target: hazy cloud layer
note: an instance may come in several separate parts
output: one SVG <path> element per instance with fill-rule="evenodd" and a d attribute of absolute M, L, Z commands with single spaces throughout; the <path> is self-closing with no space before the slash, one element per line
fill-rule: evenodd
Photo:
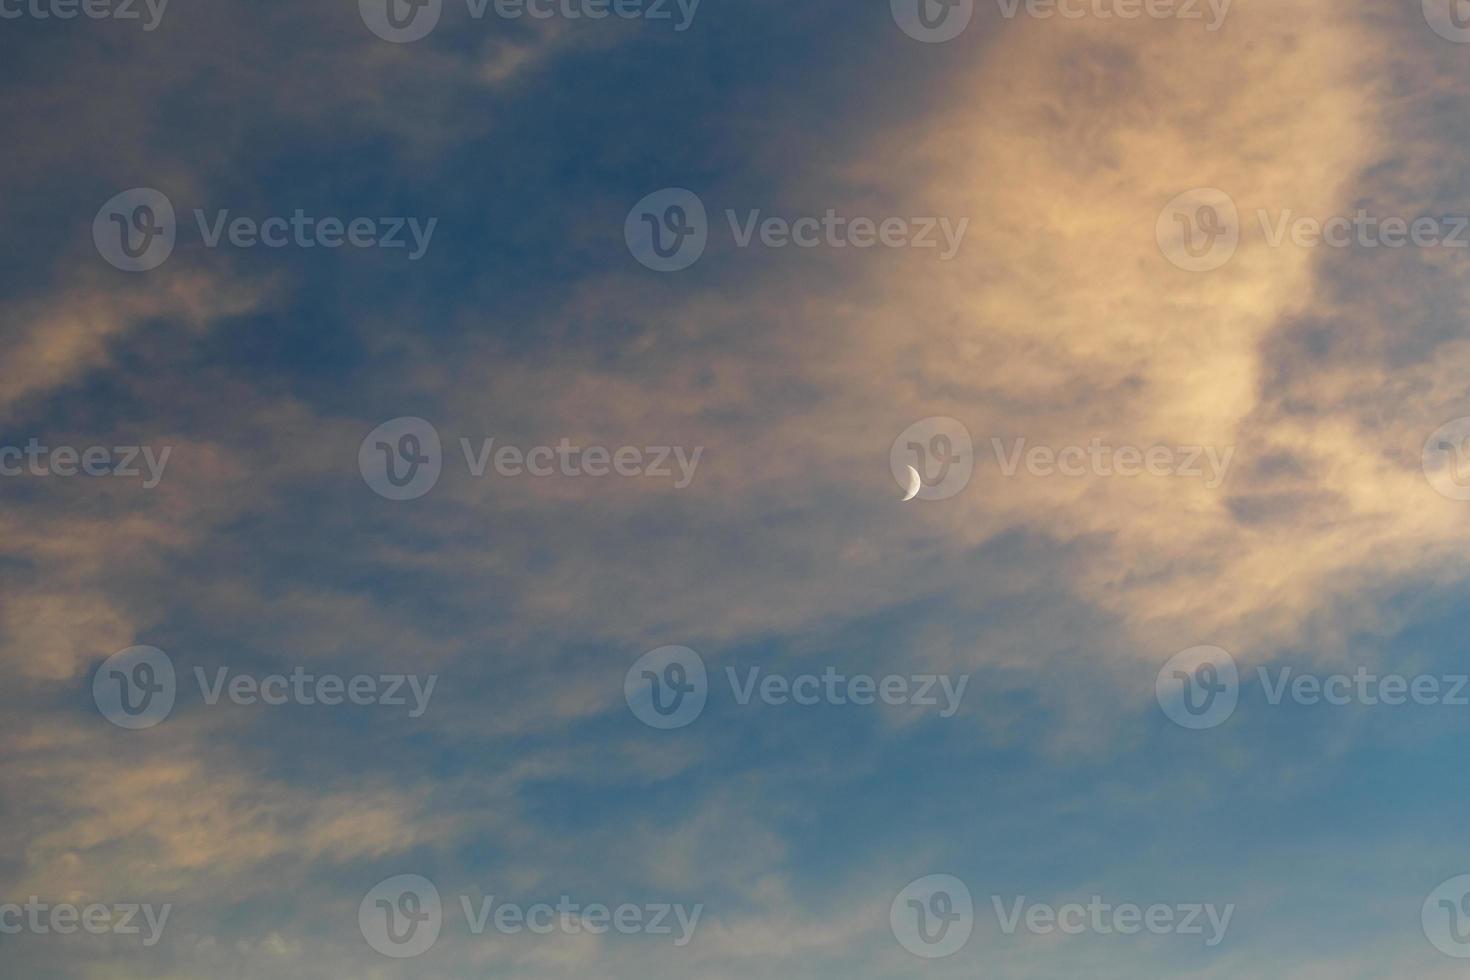
<path fill-rule="evenodd" d="M 1221 31 L 1187 21 L 1007 18 L 982 3 L 967 34 L 942 46 L 913 42 L 880 5 L 703 7 L 686 34 L 652 22 L 476 21 L 454 5 L 425 42 L 391 45 L 368 32 L 352 5 L 172 6 L 156 33 L 109 23 L 8 24 L 30 52 L 6 70 L 7 238 L 0 401 L 4 445 L 170 447 L 162 480 L 9 476 L 0 481 L 0 659 L 8 668 L 0 735 L 0 901 L 172 903 L 173 920 L 157 948 L 121 937 L 4 936 L 18 969 L 35 977 L 894 976 L 920 965 L 893 938 L 889 904 L 908 881 L 940 871 L 964 877 L 977 900 L 976 937 L 934 976 L 1451 976 L 1417 923 L 1423 897 L 1470 862 L 1453 835 L 1461 722 L 1452 713 L 1266 710 L 1258 697 L 1218 732 L 1183 732 L 1159 716 L 1154 673 L 1176 650 L 1211 643 L 1257 665 L 1456 670 L 1465 504 L 1436 495 L 1420 466 L 1425 438 L 1466 409 L 1463 252 L 1272 245 L 1258 215 L 1464 214 L 1466 50 L 1431 32 L 1415 5 L 1236 0 Z M 189 210 L 438 217 L 435 241 L 420 263 L 384 251 L 246 251 L 185 242 L 161 269 L 128 275 L 103 263 L 89 240 L 95 208 L 118 191 L 146 184 Z M 1004 935 L 991 896 L 1086 902 L 1093 893 L 1132 902 L 1236 902 L 1230 941 L 1208 951 L 1182 937 Z M 972 675 L 963 710 L 950 720 L 912 709 L 738 705 L 724 671 L 822 672 Z M 687 948 L 648 936 L 470 934 L 459 899 L 682 902 L 705 910 Z M 925 249 L 739 248 L 725 211 L 767 215 L 929 216 L 968 221 L 953 260 Z M 208 702 L 192 678 L 230 672 L 437 675 L 429 710 Z M 702 453 L 691 479 L 474 476 L 462 449 L 494 445 L 669 446 Z M 1199 447 L 1226 461 L 1219 478 L 1005 475 L 1003 455 L 1033 446 Z M 628 712 L 622 679 L 640 653 L 669 643 L 700 651 L 719 690 L 694 726 L 657 733 Z M 380 957 L 358 931 L 358 903 L 379 880 L 408 872 L 433 878 L 446 900 L 443 939 L 417 961 Z M 710 210 L 710 248 L 689 271 L 652 273 L 627 254 L 622 224 L 635 200 L 666 185 L 692 188 Z M 888 451 L 911 422 L 957 417 L 974 437 L 975 477 L 954 499 L 899 506 Z M 179 671 L 178 705 L 159 727 L 133 733 L 108 724 L 91 701 L 96 666 L 134 643 L 164 648 Z M 358 474 L 358 446 L 376 425 L 403 415 L 431 420 L 445 448 L 440 482 L 420 500 L 385 501 Z M 1240 211 L 1240 247 L 1220 269 L 1191 273 L 1172 264 L 1155 235 L 1165 204 L 1201 186 L 1225 191 Z"/>

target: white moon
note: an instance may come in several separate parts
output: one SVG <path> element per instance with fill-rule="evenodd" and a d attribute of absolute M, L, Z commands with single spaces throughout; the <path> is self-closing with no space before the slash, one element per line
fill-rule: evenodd
<path fill-rule="evenodd" d="M 922 484 L 920 475 L 916 469 L 912 466 L 908 466 L 908 483 L 906 489 L 906 495 L 901 499 L 906 502 L 914 498 L 920 491 Z"/>

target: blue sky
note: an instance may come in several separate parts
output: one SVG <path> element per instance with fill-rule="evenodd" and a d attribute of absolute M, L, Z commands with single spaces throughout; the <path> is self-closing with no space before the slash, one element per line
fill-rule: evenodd
<path fill-rule="evenodd" d="M 949 41 L 923 40 L 910 3 L 702 1 L 689 19 L 474 16 L 451 0 L 427 36 L 400 44 L 373 32 L 378 0 L 300 4 L 171 0 L 156 22 L 7 15 L 3 37 L 0 425 L 0 957 L 8 976 L 102 980 L 684 977 L 1447 977 L 1464 974 L 1450 908 L 1470 889 L 1461 704 L 1467 501 L 1454 464 L 1469 426 L 1465 168 L 1470 39 L 1455 2 L 1234 0 L 1215 29 L 1173 4 L 1129 20 L 1126 0 L 1062 4 L 1074 17 L 980 0 Z M 473 923 L 484 900 L 698 911 L 685 942 L 652 929 L 591 934 L 580 917 L 541 934 Z M 1006 928 L 998 909 L 1087 905 L 1230 912 L 1220 931 Z M 297 214 L 386 233 L 432 227 L 416 249 L 344 244 L 209 242 L 199 225 Z M 1270 693 L 1284 668 L 1320 681 L 1357 672 L 1435 679 L 1434 704 L 1324 703 Z M 1237 676 L 1234 710 L 1195 731 L 1169 716 L 1175 657 L 1198 647 Z M 169 910 L 157 934 L 17 926 L 32 909 L 135 906 Z M 895 703 L 740 694 L 741 684 L 827 675 L 903 684 Z M 947 956 L 913 919 L 937 874 L 961 881 L 974 907 Z M 662 272 L 638 229 L 671 236 L 697 200 L 704 251 Z M 704 707 L 671 728 L 653 708 L 672 663 L 691 668 Z M 291 690 L 292 674 L 366 680 L 364 703 L 325 704 Z M 113 235 L 162 225 L 166 201 L 175 241 L 132 272 Z M 607 448 L 604 476 L 554 462 L 557 445 Z M 127 475 L 64 471 L 92 446 Z M 1423 241 L 1394 242 L 1384 220 L 1428 220 Z M 396 933 L 428 896 L 431 882 L 443 912 Z M 133 700 L 166 674 L 173 701 Z M 6 470 L 36 443 L 45 465 Z"/>

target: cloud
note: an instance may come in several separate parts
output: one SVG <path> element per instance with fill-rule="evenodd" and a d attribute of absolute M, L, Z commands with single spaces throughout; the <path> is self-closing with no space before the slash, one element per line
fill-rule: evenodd
<path fill-rule="evenodd" d="M 1447 252 L 1340 253 L 1266 244 L 1256 211 L 1318 215 L 1453 208 L 1464 135 L 1398 119 L 1409 89 L 1431 105 L 1460 87 L 1449 48 L 1387 16 L 1281 0 L 1236 8 L 1219 34 L 1185 23 L 1008 20 L 912 102 L 761 188 L 766 212 L 969 217 L 968 236 L 953 262 L 923 250 L 744 251 L 717 240 L 696 268 L 674 277 L 647 273 L 625 256 L 618 209 L 590 203 L 562 240 L 601 260 L 524 288 L 555 297 L 523 305 L 502 270 L 436 266 L 402 288 L 435 295 L 401 323 L 358 296 L 357 269 L 289 295 L 279 282 L 177 257 L 160 273 L 125 282 L 57 265 L 7 306 L 13 352 L 0 369 L 0 410 L 16 430 L 91 443 L 125 430 L 175 447 L 167 479 L 147 495 L 95 480 L 21 484 L 4 513 L 0 656 L 15 677 L 0 773 L 26 803 L 1 834 L 5 892 L 115 897 L 133 887 L 177 896 L 203 910 L 158 976 L 217 976 L 247 953 L 258 976 L 394 976 L 354 935 L 355 902 L 371 883 L 410 864 L 458 885 L 612 891 L 663 890 L 724 898 L 685 960 L 586 939 L 544 944 L 449 938 L 417 976 L 454 976 L 493 964 L 514 975 L 891 974 L 907 964 L 886 933 L 886 896 L 922 858 L 953 858 L 977 838 L 933 828 L 1022 781 L 997 777 L 973 792 L 882 782 L 887 762 L 1004 749 L 1051 764 L 1113 753 L 1151 697 L 1152 665 L 1181 647 L 1215 642 L 1249 662 L 1305 647 L 1326 658 L 1405 626 L 1399 590 L 1460 583 L 1463 511 L 1432 493 L 1418 468 L 1422 439 L 1463 406 L 1470 346 L 1456 337 L 1466 274 Z M 350 7 L 304 14 L 323 51 L 220 61 L 216 45 L 284 29 L 284 12 L 179 20 L 182 57 L 157 65 L 157 88 L 124 97 L 97 82 L 110 67 L 72 70 L 51 101 L 10 108 L 16 127 L 79 105 L 89 86 L 106 90 L 84 121 L 117 113 L 116 160 L 212 201 L 250 175 L 267 122 L 295 135 L 323 126 L 345 144 L 381 132 L 396 163 L 430 161 L 478 139 L 562 57 L 624 40 L 571 29 L 499 34 L 469 24 L 421 46 L 392 46 L 366 35 Z M 965 729 L 935 750 L 923 725 L 891 716 L 811 722 L 812 741 L 736 743 L 762 727 L 702 725 L 658 742 L 626 718 L 621 676 L 638 652 L 668 643 L 695 645 L 716 671 L 732 659 L 986 673 Z M 161 729 L 125 741 L 84 704 L 90 667 L 138 641 L 165 644 L 180 661 L 265 669 L 326 663 L 441 673 L 434 709 L 413 725 L 183 706 Z M 458 439 L 507 443 L 703 447 L 689 488 L 651 478 L 472 478 Z M 1234 447 L 1227 479 L 1003 476 L 990 439 L 1032 444 Z M 976 438 L 976 478 L 950 502 L 899 506 L 887 453 L 909 423 L 934 414 L 961 418 Z M 429 497 L 400 504 L 376 498 L 355 472 L 358 442 L 382 420 L 431 415 L 446 446 L 445 473 Z M 1170 265 L 1154 238 L 1159 209 L 1182 190 L 1225 188 L 1245 219 L 1241 248 L 1222 269 L 1193 274 Z M 1197 773 L 1052 797 L 1025 784 L 1039 840 L 1089 806 L 1138 818 L 1182 798 L 1203 808 L 1219 788 Z M 216 133 L 187 168 L 151 141 L 167 95 L 217 72 L 213 104 L 262 104 Z M 872 835 L 837 818 L 900 800 L 910 824 L 883 828 L 900 869 L 836 870 L 787 819 L 809 793 L 834 849 L 873 850 Z M 51 158 L 78 159 L 87 139 L 71 129 L 21 151 L 31 187 Z M 230 344 L 219 336 L 236 318 L 283 311 L 308 327 Z M 754 192 L 708 165 L 701 189 L 716 223 Z M 351 326 L 323 335 L 292 302 L 323 302 Z M 791 134 L 750 125 L 751 158 L 769 162 Z M 1064 953 L 1018 952 L 1018 970 L 1041 973 Z M 295 374 L 273 343 L 321 360 Z M 1135 953 L 1125 949 L 1105 966 L 1137 976 Z M 1046 769 L 1032 779 L 1069 782 L 1076 770 Z M 1220 752 L 1237 768 L 1249 746 Z"/>

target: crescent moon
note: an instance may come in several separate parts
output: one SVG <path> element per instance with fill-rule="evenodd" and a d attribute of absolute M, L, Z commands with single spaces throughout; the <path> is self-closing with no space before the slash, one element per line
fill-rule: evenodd
<path fill-rule="evenodd" d="M 919 493 L 922 486 L 922 482 L 919 472 L 912 466 L 908 466 L 908 483 L 905 491 L 906 495 L 901 500 L 905 502 L 911 500 Z"/>

